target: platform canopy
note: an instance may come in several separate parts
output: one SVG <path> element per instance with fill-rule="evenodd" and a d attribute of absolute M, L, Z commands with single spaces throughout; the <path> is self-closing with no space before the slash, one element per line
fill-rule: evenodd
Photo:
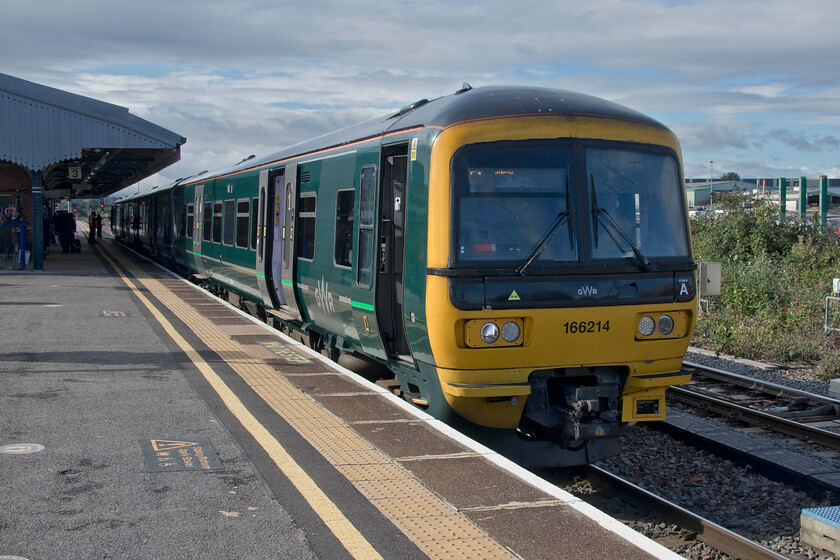
<path fill-rule="evenodd" d="M 184 137 L 130 114 L 126 108 L 27 81 L 0 73 L 0 162 L 8 162 L 40 174 L 44 190 L 52 193 L 52 197 L 102 198 L 151 175 L 180 159 L 180 146 L 187 141 Z"/>

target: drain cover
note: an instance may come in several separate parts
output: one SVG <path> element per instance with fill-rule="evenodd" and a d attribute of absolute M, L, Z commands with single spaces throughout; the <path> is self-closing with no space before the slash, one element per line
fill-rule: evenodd
<path fill-rule="evenodd" d="M 11 454 L 28 454 L 41 451 L 45 448 L 42 444 L 28 443 L 22 443 L 18 444 L 11 444 L 0 446 L 0 453 Z M 0 560 L 2 560 L 1 556 Z"/>

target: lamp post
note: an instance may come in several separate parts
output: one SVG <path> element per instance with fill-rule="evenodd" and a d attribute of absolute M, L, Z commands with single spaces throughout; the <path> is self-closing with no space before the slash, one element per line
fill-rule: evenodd
<path fill-rule="evenodd" d="M 713 167 L 714 161 L 710 159 L 709 165 L 710 163 L 710 203 L 713 203 Z"/>

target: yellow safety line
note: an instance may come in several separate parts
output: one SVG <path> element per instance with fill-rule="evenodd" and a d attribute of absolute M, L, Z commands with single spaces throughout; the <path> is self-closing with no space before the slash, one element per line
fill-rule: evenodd
<path fill-rule="evenodd" d="M 235 394 L 201 357 L 199 353 L 179 334 L 171 324 L 143 294 L 139 289 L 118 267 L 106 252 L 102 250 L 103 257 L 109 262 L 129 288 L 148 309 L 168 334 L 198 369 L 224 402 L 227 407 L 267 453 L 284 474 L 293 484 L 316 513 L 354 558 L 365 559 L 382 559 L 382 557 L 311 478 L 261 423 L 252 415 Z"/>

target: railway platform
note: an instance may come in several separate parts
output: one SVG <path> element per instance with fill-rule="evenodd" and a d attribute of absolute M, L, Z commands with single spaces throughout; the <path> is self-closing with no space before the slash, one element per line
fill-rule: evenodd
<path fill-rule="evenodd" d="M 300 559 L 381 558 L 390 559 L 523 558 L 579 559 L 593 556 L 628 559 L 680 557 L 398 399 L 387 389 L 362 379 L 105 237 L 76 254 L 51 250 L 42 270 L 0 271 L 0 473 L 0 558 L 179 558 Z"/>

